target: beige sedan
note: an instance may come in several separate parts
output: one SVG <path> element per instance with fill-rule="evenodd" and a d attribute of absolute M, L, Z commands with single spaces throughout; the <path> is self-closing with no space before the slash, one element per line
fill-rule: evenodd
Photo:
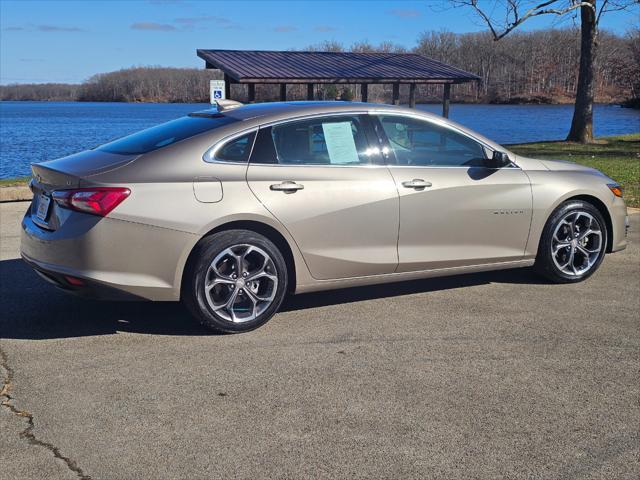
<path fill-rule="evenodd" d="M 524 158 L 459 125 L 435 116 L 394 106 L 335 102 L 297 102 L 242 105 L 222 101 L 216 109 L 198 112 L 75 155 L 32 165 L 34 199 L 22 222 L 22 257 L 43 277 L 69 292 L 103 298 L 126 298 L 184 302 L 203 324 L 217 331 L 240 332 L 260 327 L 277 311 L 286 294 L 456 274 L 531 266 L 552 282 L 577 282 L 595 273 L 606 253 L 626 248 L 626 210 L 620 186 L 598 171 L 569 163 Z"/>

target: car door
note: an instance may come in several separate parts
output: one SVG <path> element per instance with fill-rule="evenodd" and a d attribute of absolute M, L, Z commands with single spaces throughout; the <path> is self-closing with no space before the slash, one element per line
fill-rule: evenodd
<path fill-rule="evenodd" d="M 488 148 L 475 139 L 453 128 L 417 117 L 397 115 L 377 115 L 375 127 L 383 144 L 383 151 L 400 195 L 400 223 L 398 243 L 399 266 L 397 271 L 404 272 L 504 262 L 522 259 L 528 238 L 532 207 L 531 185 L 527 175 L 513 164 L 503 168 L 486 168 Z"/>
<path fill-rule="evenodd" d="M 261 203 L 286 227 L 296 242 L 313 277 L 317 279 L 333 279 L 392 273 L 397 268 L 397 233 L 399 222 L 399 199 L 395 183 L 389 171 L 384 165 L 378 148 L 370 148 L 370 141 L 378 142 L 372 135 L 367 115 L 330 115 L 285 122 L 259 129 L 247 172 L 248 184 Z"/>

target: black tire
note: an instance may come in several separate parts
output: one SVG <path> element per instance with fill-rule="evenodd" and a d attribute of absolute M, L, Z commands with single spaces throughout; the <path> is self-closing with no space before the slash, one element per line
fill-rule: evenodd
<path fill-rule="evenodd" d="M 276 246 L 267 238 L 255 232 L 247 230 L 229 230 L 216 233 L 202 239 L 192 254 L 183 278 L 182 300 L 194 317 L 204 326 L 218 333 L 237 333 L 251 331 L 265 324 L 278 310 L 286 294 L 288 281 L 286 264 L 283 256 Z M 230 279 L 246 274 L 249 282 L 254 266 L 259 264 L 265 253 L 272 261 L 264 260 L 265 270 L 270 276 L 246 284 Z M 205 292 L 205 282 L 211 285 L 214 277 L 220 282 L 225 282 Z M 258 303 L 259 307 L 250 299 L 273 297 L 269 304 Z M 219 307 L 235 293 L 237 292 L 230 309 L 226 307 Z M 219 274 L 209 269 L 213 261 L 222 255 L 217 265 Z M 253 304 L 254 319 L 250 316 L 240 317 L 251 309 Z M 238 261 L 244 265 L 240 273 L 237 268 Z M 277 284 L 271 279 L 273 275 L 277 280 Z M 260 295 L 260 288 L 266 290 Z M 236 311 L 240 312 L 237 320 L 236 315 Z M 254 290 L 256 283 L 260 285 Z M 216 296 L 221 300 L 217 303 Z M 221 269 L 225 269 L 224 276 Z M 250 295 L 253 291 L 256 296 Z M 214 310 L 213 305 L 219 309 Z"/>
<path fill-rule="evenodd" d="M 582 281 L 591 276 L 599 267 L 605 255 L 608 238 L 606 223 L 600 211 L 591 204 L 584 201 L 574 200 L 563 203 L 556 208 L 547 221 L 542 234 L 534 266 L 535 271 L 554 283 L 574 283 Z M 599 240 L 599 253 L 591 255 L 589 259 L 581 252 L 576 253 L 575 260 L 568 265 L 580 264 L 582 261 L 582 267 L 575 270 L 573 274 L 566 273 L 554 261 L 552 250 L 554 246 L 554 232 L 559 228 L 558 235 L 565 241 L 574 237 L 570 232 L 580 231 L 581 224 L 574 228 L 562 220 L 568 218 L 575 218 L 574 213 L 583 212 L 588 215 L 583 216 L 576 222 L 584 225 L 590 215 L 601 233 Z M 559 252 L 559 263 L 564 266 L 564 261 L 570 261 L 570 251 L 576 251 L 576 246 L 568 245 Z M 581 247 L 596 250 L 597 235 L 591 235 L 586 239 L 587 244 Z M 592 264 L 582 273 L 581 268 L 587 268 L 588 263 Z M 556 241 L 556 246 L 561 242 Z"/>

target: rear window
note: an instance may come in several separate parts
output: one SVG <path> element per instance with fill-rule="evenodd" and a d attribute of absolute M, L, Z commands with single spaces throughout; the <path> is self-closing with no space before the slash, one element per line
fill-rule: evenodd
<path fill-rule="evenodd" d="M 116 154 L 137 155 L 149 152 L 175 143 L 213 129 L 239 121 L 236 119 L 220 115 L 221 116 L 187 116 L 153 127 L 113 141 L 97 148 L 98 150 Z"/>

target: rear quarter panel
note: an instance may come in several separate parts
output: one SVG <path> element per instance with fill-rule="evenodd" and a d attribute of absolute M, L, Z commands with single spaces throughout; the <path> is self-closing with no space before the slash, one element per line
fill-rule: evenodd
<path fill-rule="evenodd" d="M 308 283 L 312 278 L 295 243 L 286 230 L 258 200 L 249 188 L 246 180 L 247 164 L 205 162 L 202 155 L 229 132 L 223 132 L 218 134 L 204 134 L 141 156 L 134 162 L 113 172 L 93 177 L 92 184 L 121 185 L 131 188 L 130 197 L 115 209 L 109 216 L 115 219 L 193 234 L 186 243 L 183 239 L 180 254 L 176 259 L 163 258 L 163 251 L 157 251 L 158 260 L 175 263 L 174 289 L 179 293 L 184 268 L 190 253 L 199 240 L 213 230 L 227 223 L 238 221 L 255 221 L 272 227 L 284 237 L 292 250 L 298 282 Z M 199 201 L 194 192 L 194 182 L 202 183 L 208 181 L 221 189 L 221 198 L 207 202 Z M 146 248 L 154 248 L 152 238 Z"/>

